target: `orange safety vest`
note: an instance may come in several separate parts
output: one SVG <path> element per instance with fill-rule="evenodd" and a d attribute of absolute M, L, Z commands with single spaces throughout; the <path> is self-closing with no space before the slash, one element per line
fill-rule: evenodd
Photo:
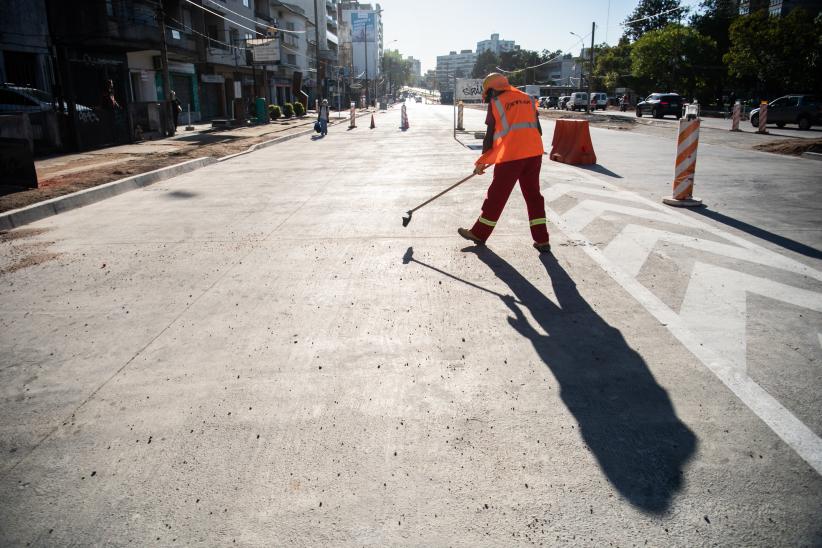
<path fill-rule="evenodd" d="M 481 155 L 475 164 L 497 164 L 531 157 L 540 156 L 544 153 L 542 139 L 538 129 L 538 111 L 536 101 L 528 95 L 513 87 L 509 87 L 506 91 L 494 98 L 492 110 L 495 122 L 495 130 L 493 147 Z"/>

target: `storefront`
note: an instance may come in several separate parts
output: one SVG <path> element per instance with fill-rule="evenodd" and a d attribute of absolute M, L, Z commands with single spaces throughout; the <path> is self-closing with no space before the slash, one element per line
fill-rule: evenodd
<path fill-rule="evenodd" d="M 128 107 L 130 103 L 127 60 L 125 54 L 118 54 L 66 49 L 66 62 L 62 67 L 67 99 L 74 116 L 72 125 L 74 130 L 73 138 L 78 149 L 83 150 L 116 144 L 122 144 L 131 141 Z"/>

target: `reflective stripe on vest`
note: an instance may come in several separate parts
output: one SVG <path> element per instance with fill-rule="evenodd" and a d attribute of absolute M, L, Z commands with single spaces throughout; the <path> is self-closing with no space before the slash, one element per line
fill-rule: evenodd
<path fill-rule="evenodd" d="M 542 224 L 547 224 L 547 222 L 546 218 L 536 218 L 538 219 L 534 219 L 530 220 L 530 225 L 531 227 Z"/>
<path fill-rule="evenodd" d="M 494 105 L 500 118 L 503 130 L 495 132 L 494 139 L 501 139 L 511 131 L 521 129 L 530 129 L 528 128 L 538 129 L 539 125 L 537 121 L 538 114 L 535 100 L 532 99 L 532 105 L 534 106 L 535 120 L 534 122 L 526 122 L 513 124 L 509 124 L 502 104 L 498 97 L 494 99 Z"/>

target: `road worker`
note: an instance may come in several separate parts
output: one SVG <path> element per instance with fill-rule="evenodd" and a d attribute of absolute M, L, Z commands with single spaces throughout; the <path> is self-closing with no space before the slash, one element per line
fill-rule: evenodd
<path fill-rule="evenodd" d="M 486 120 L 487 130 L 483 146 L 483 153 L 475 162 L 475 174 L 482 174 L 490 165 L 494 165 L 494 175 L 483 204 L 480 216 L 470 230 L 459 228 L 458 232 L 461 236 L 478 244 L 484 244 L 491 234 L 517 181 L 525 199 L 535 248 L 541 252 L 550 252 L 549 236 L 547 228 L 544 199 L 540 192 L 540 173 L 543 153 L 542 132 L 539 121 L 537 104 L 533 98 L 510 85 L 506 77 L 498 73 L 491 73 L 483 80 L 483 99 L 489 103 Z"/>

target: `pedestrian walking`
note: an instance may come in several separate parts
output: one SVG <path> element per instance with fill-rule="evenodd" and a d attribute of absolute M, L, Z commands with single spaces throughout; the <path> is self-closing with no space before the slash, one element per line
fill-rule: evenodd
<path fill-rule="evenodd" d="M 171 106 L 172 110 L 173 122 L 175 130 L 178 125 L 179 116 L 182 111 L 182 107 L 181 102 L 177 99 L 176 92 L 172 90 L 170 93 L 171 99 Z"/>
<path fill-rule="evenodd" d="M 479 244 L 484 244 L 491 234 L 500 217 L 514 186 L 518 180 L 527 207 L 534 247 L 541 252 L 550 252 L 549 234 L 547 228 L 544 199 L 540 192 L 539 179 L 544 150 L 541 136 L 542 132 L 536 103 L 533 98 L 510 85 L 506 77 L 498 73 L 491 73 L 483 80 L 483 98 L 489 105 L 486 119 L 487 131 L 483 146 L 483 153 L 475 162 L 475 174 L 482 174 L 490 165 L 494 165 L 494 174 L 478 219 L 470 230 L 459 228 L 458 233 L 465 238 Z"/>
<path fill-rule="evenodd" d="M 321 136 L 327 135 L 328 131 L 328 122 L 330 117 L 329 110 L 328 99 L 323 99 L 318 112 L 318 121 L 320 125 L 320 132 Z"/>

